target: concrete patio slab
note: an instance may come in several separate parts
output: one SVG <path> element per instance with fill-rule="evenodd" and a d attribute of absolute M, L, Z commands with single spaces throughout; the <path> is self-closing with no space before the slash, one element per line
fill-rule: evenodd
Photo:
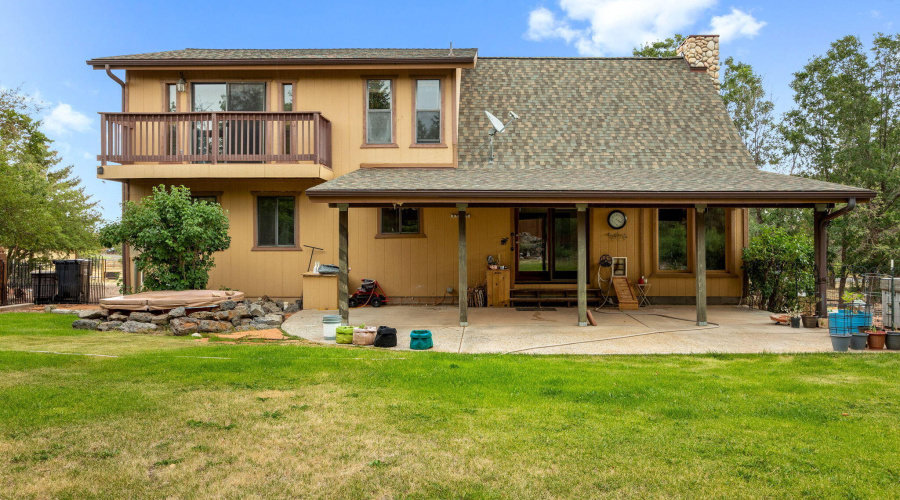
<path fill-rule="evenodd" d="M 467 353 L 587 354 L 662 354 L 719 352 L 724 353 L 783 353 L 832 351 L 827 329 L 797 329 L 775 324 L 768 317 L 769 313 L 740 306 L 709 306 L 709 327 L 699 327 L 694 324 L 695 311 L 692 306 L 658 306 L 643 308 L 637 311 L 619 311 L 611 307 L 592 312 L 599 326 L 578 327 L 576 308 L 535 311 L 519 311 L 514 308 L 469 308 L 469 327 L 458 327 L 458 309 L 452 306 L 384 306 L 380 308 L 365 307 L 351 310 L 351 323 L 372 326 L 388 325 L 398 329 L 398 349 L 408 349 L 410 331 L 414 329 L 428 329 L 432 331 L 435 351 Z M 321 321 L 322 316 L 336 311 L 305 310 L 293 315 L 282 325 L 282 329 L 291 335 L 323 343 Z"/>

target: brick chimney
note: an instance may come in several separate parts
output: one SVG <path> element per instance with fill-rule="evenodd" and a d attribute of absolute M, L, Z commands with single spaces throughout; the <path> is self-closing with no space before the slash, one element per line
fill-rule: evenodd
<path fill-rule="evenodd" d="M 684 39 L 677 49 L 677 54 L 686 59 L 692 70 L 699 71 L 705 70 L 713 80 L 716 89 L 720 89 L 719 76 L 719 35 L 690 35 Z"/>

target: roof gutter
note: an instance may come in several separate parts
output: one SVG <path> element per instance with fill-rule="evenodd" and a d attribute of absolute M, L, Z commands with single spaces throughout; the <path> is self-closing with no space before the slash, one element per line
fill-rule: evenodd
<path fill-rule="evenodd" d="M 214 66 L 233 65 L 238 66 L 277 65 L 349 65 L 372 64 L 404 65 L 415 64 L 452 64 L 456 65 L 469 64 L 474 64 L 475 56 L 471 57 L 441 57 L 419 58 L 311 58 L 304 59 L 290 58 L 250 59 L 93 59 L 85 62 L 97 69 L 112 66 L 118 67 L 131 66 Z"/>
<path fill-rule="evenodd" d="M 121 86 L 121 101 L 122 111 L 125 112 L 126 110 L 126 85 L 124 81 L 123 81 L 111 71 L 110 64 L 105 64 L 105 70 L 108 76 L 116 82 Z"/>

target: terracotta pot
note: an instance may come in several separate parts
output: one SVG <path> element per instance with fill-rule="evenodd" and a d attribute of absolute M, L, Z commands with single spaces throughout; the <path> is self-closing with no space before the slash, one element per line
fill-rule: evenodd
<path fill-rule="evenodd" d="M 881 331 L 882 332 L 868 333 L 868 345 L 869 349 L 876 350 L 880 350 L 884 349 L 885 345 L 886 336 L 885 332 Z"/>
<path fill-rule="evenodd" d="M 801 317 L 804 328 L 818 328 L 818 317 L 811 315 L 805 315 Z"/>

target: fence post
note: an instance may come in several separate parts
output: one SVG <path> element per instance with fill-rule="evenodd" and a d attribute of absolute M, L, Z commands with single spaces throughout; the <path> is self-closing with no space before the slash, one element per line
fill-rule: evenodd
<path fill-rule="evenodd" d="M 7 263 L 7 253 L 6 248 L 0 247 L 0 306 L 5 306 L 8 302 Z"/>

